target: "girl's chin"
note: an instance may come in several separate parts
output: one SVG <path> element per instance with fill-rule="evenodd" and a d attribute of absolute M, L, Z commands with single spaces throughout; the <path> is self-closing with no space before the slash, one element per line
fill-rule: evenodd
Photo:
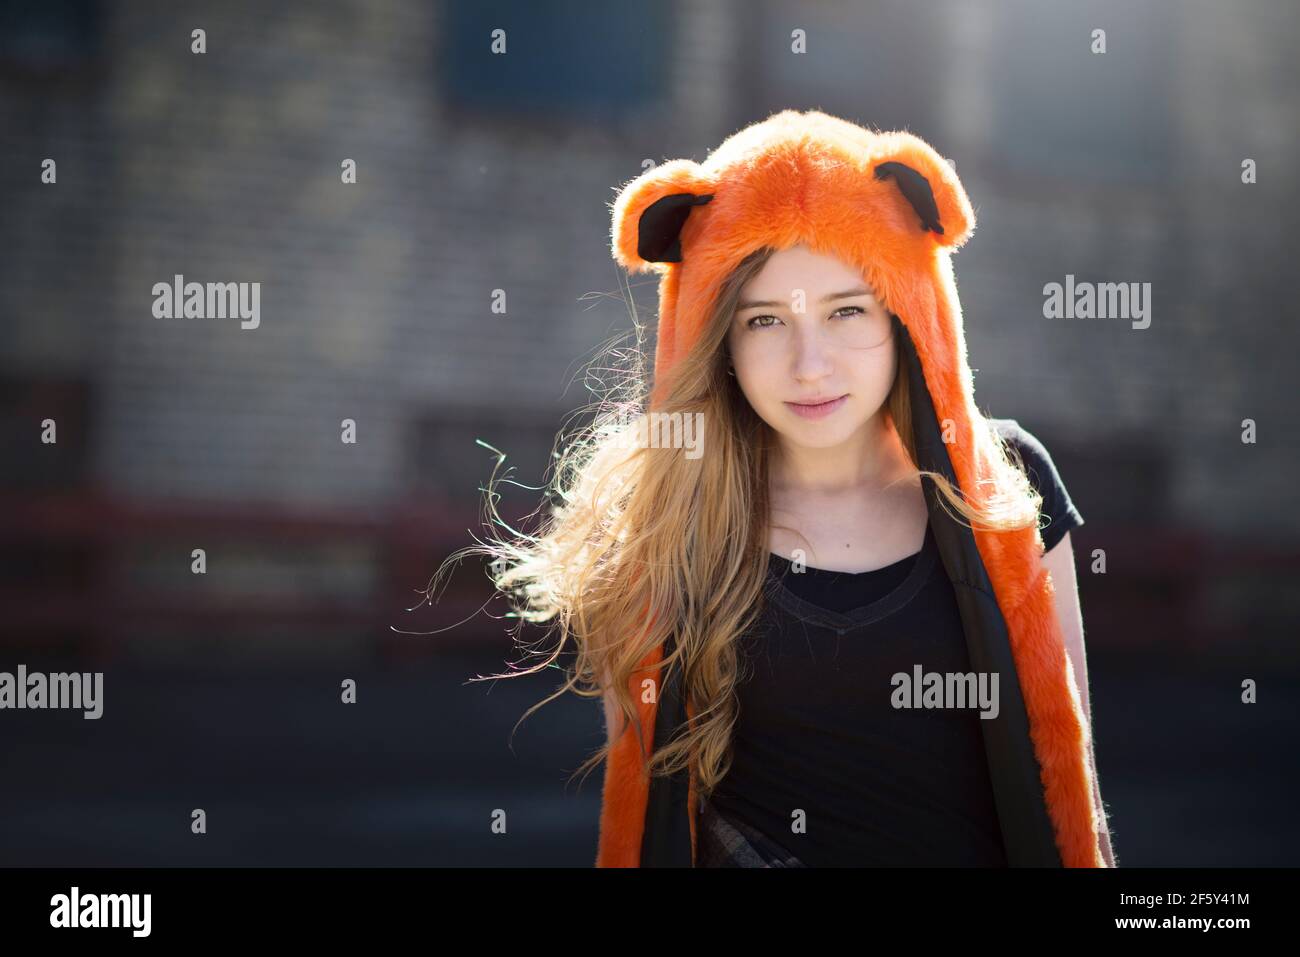
<path fill-rule="evenodd" d="M 792 425 L 784 422 L 779 427 L 773 427 L 779 436 L 793 445 L 808 448 L 831 448 L 846 442 L 854 434 L 855 429 L 843 423 L 832 424 L 822 421 L 798 422 Z"/>

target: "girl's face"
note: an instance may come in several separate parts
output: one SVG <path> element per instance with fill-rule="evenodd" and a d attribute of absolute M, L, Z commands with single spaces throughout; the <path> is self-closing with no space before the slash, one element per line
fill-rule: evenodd
<path fill-rule="evenodd" d="M 744 286 L 726 339 L 740 388 L 757 414 L 786 441 L 802 447 L 829 448 L 845 442 L 882 410 L 894 382 L 897 367 L 890 315 L 858 272 L 835 257 L 816 254 L 801 244 L 771 255 L 761 271 Z"/>

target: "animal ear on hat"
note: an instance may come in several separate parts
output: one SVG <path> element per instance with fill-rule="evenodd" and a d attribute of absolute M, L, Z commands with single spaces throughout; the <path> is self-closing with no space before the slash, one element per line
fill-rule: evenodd
<path fill-rule="evenodd" d="M 884 151 L 886 158 L 874 165 L 873 169 L 876 179 L 892 180 L 918 217 L 921 232 L 930 231 L 938 244 L 951 247 L 960 247 L 975 229 L 975 214 L 952 165 L 921 139 L 910 133 L 885 133 L 889 148 Z"/>
<path fill-rule="evenodd" d="M 897 162 L 884 162 L 874 168 L 875 176 L 881 180 L 892 176 L 897 180 L 898 188 L 916 211 L 921 221 L 922 228 L 942 235 L 945 231 L 940 219 L 939 213 L 930 184 L 922 174 L 904 164 Z"/>
<path fill-rule="evenodd" d="M 694 208 L 707 204 L 714 196 L 713 186 L 699 165 L 689 160 L 674 160 L 649 169 L 623 187 L 614 203 L 611 236 L 613 258 L 632 273 L 654 269 L 660 264 L 682 262 L 681 232 Z"/>

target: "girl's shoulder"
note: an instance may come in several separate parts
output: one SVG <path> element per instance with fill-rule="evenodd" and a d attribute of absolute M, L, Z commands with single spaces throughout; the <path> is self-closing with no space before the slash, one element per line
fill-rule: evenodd
<path fill-rule="evenodd" d="M 1007 442 L 1012 445 L 1024 456 L 1028 456 L 1025 460 L 1028 465 L 1030 459 L 1052 462 L 1050 454 L 1039 438 L 1013 418 L 989 418 L 988 421 Z"/>
<path fill-rule="evenodd" d="M 1030 482 L 1043 498 L 1041 513 L 1046 522 L 1040 519 L 1045 550 L 1049 551 L 1071 530 L 1084 524 L 1084 519 L 1074 502 L 1049 451 L 1040 439 L 1013 418 L 990 418 L 989 422 L 1008 443 L 1015 448 L 1025 467 L 1026 474 Z"/>

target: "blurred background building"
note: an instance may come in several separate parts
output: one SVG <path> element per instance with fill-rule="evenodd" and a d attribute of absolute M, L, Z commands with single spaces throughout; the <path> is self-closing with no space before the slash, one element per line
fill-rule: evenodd
<path fill-rule="evenodd" d="M 0 863 L 591 864 L 601 771 L 579 788 L 564 781 L 604 736 L 596 702 L 568 697 L 513 725 L 560 681 L 465 682 L 518 659 L 480 563 L 463 564 L 436 605 L 408 613 L 441 560 L 482 533 L 482 489 L 500 449 L 520 487 L 503 488 L 502 513 L 519 518 L 538 505 L 557 430 L 591 398 L 586 363 L 613 340 L 635 345 L 634 316 L 653 332 L 654 279 L 624 276 L 609 257 L 609 203 L 647 161 L 704 157 L 728 134 L 781 108 L 819 108 L 877 128 L 910 128 L 953 159 L 977 211 L 978 231 L 955 259 L 979 407 L 1018 420 L 1046 444 L 1087 524 L 1075 533 L 1102 781 L 1122 865 L 1297 863 L 1300 837 L 1288 811 L 1300 710 L 1297 465 L 1292 217 L 1298 204 L 1296 5 L 1280 2 L 1031 3 L 1027 0 L 938 0 L 934 2 L 378 3 L 353 0 L 292 4 L 0 2 L 0 597 L 0 666 L 105 671 L 105 719 L 28 712 L 0 715 Z M 261 322 L 154 319 L 152 286 L 179 274 L 194 282 L 261 282 Z M 1043 286 L 1075 281 L 1152 283 L 1152 322 L 1044 319 Z M 487 832 L 489 812 L 511 809 L 511 841 Z M 209 809 L 207 838 L 188 833 L 191 808 Z M 358 680 L 358 705 L 339 705 L 339 682 Z M 1239 703 L 1244 678 L 1260 681 L 1259 704 Z M 191 549 L 206 549 L 207 574 L 191 574 Z M 44 419 L 57 422 L 57 444 L 40 442 Z M 1258 442 L 1242 444 L 1243 419 L 1256 422 Z M 1258 182 L 1242 183 L 1243 160 L 1256 161 Z M 343 419 L 355 420 L 356 443 L 340 441 Z M 1106 30 L 1106 53 L 1091 52 L 1093 30 Z M 340 182 L 344 161 L 356 161 L 356 184 Z"/>

